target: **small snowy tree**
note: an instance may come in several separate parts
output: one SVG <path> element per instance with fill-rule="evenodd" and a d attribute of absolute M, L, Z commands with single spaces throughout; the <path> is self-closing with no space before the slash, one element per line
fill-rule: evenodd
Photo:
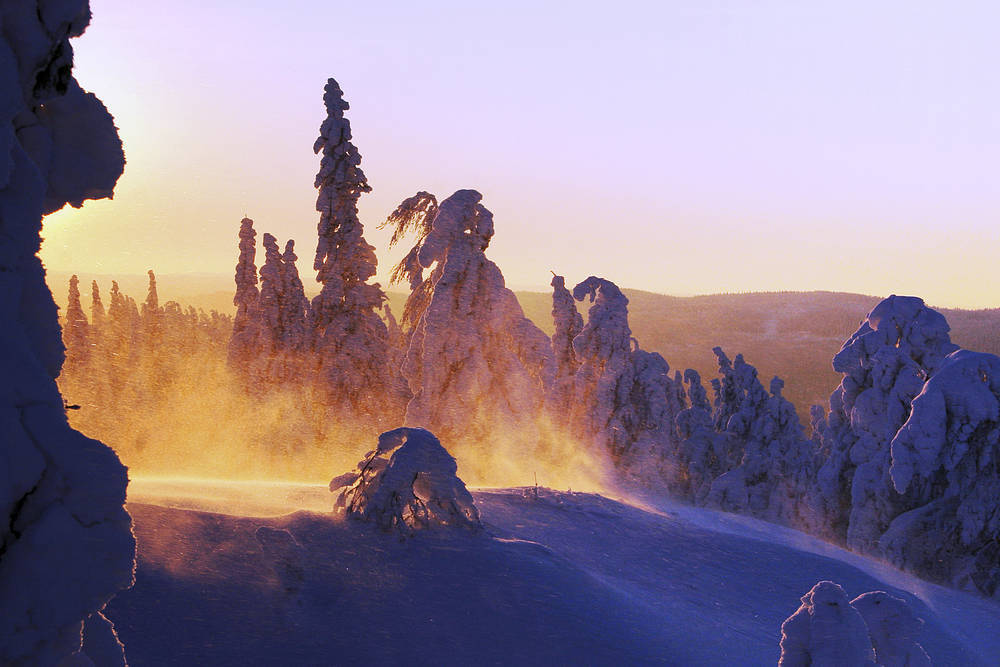
<path fill-rule="evenodd" d="M 100 294 L 98 283 L 95 279 L 92 283 L 91 321 L 93 328 L 100 331 L 103 327 L 106 314 Z"/>
<path fill-rule="evenodd" d="M 304 292 L 304 288 L 296 266 L 297 256 L 294 251 L 294 240 L 289 239 L 282 255 L 283 280 L 281 312 L 281 345 L 284 350 L 295 353 L 302 352 L 307 348 L 309 340 L 307 324 L 310 306 Z"/>
<path fill-rule="evenodd" d="M 911 504 L 896 494 L 889 478 L 890 442 L 909 416 L 911 402 L 921 390 L 926 379 L 935 373 L 949 353 L 958 348 L 950 341 L 946 319 L 918 298 L 892 295 L 878 304 L 833 359 L 834 370 L 845 374 L 840 386 L 830 398 L 830 412 L 824 434 L 823 448 L 830 453 L 819 470 L 811 502 L 817 513 L 811 532 L 847 543 L 850 548 L 865 552 L 876 551 L 879 538 L 893 518 Z"/>
<path fill-rule="evenodd" d="M 579 366 L 573 347 L 573 340 L 584 329 L 584 321 L 577 309 L 573 295 L 565 286 L 565 277 L 553 274 L 551 285 L 553 289 L 552 315 L 554 323 L 554 331 L 551 341 L 554 364 L 551 385 L 546 391 L 548 401 L 555 410 L 563 410 L 571 399 L 575 377 Z"/>
<path fill-rule="evenodd" d="M 924 649 L 916 640 L 924 623 L 903 599 L 890 595 L 883 591 L 872 591 L 861 595 L 851 601 L 851 605 L 860 613 L 866 624 L 875 654 L 877 664 L 888 667 L 930 667 L 931 661 Z"/>
<path fill-rule="evenodd" d="M 874 653 L 866 624 L 858 610 L 852 606 L 846 593 L 840 585 L 830 581 L 820 581 L 801 598 L 801 606 L 781 625 L 781 631 L 779 667 L 863 667 L 874 664 Z"/>
<path fill-rule="evenodd" d="M 331 491 L 338 492 L 335 508 L 344 510 L 348 517 L 374 523 L 386 531 L 395 530 L 409 535 L 417 530 L 443 527 L 477 531 L 482 527 L 478 511 L 465 485 L 457 475 L 457 463 L 431 432 L 424 429 L 402 427 L 383 433 L 379 437 L 376 449 L 368 453 L 355 472 L 337 477 L 330 484 Z"/>
<path fill-rule="evenodd" d="M 337 82 L 330 78 L 325 88 L 324 101 L 327 113 L 313 151 L 322 154 L 320 169 L 314 182 L 319 191 L 316 208 L 321 214 L 314 268 L 322 288 L 312 302 L 311 325 L 320 382 L 326 387 L 329 400 L 343 409 L 362 412 L 372 418 L 391 419 L 401 398 L 397 371 L 389 367 L 388 332 L 377 312 L 386 298 L 378 283 L 367 282 L 376 274 L 377 260 L 373 247 L 365 241 L 357 212 L 359 196 L 371 190 L 360 166 L 361 157 L 351 140 L 351 127 L 343 112 L 349 107 Z"/>
<path fill-rule="evenodd" d="M 949 355 L 913 401 L 911 415 L 891 443 L 891 479 L 895 489 L 913 503 L 913 508 L 895 518 L 879 542 L 884 555 L 891 562 L 929 577 L 990 596 L 1000 596 L 1000 456 L 1000 357 L 961 349 Z"/>
<path fill-rule="evenodd" d="M 78 367 L 86 364 L 90 354 L 90 337 L 89 324 L 82 308 L 79 287 L 79 280 L 76 275 L 72 275 L 69 282 L 68 301 L 65 320 L 65 328 L 63 337 L 67 352 L 66 364 Z"/>
<path fill-rule="evenodd" d="M 717 432 L 713 426 L 712 408 L 698 373 L 692 369 L 687 369 L 684 374 L 690 406 L 678 413 L 675 421 L 680 442 L 676 451 L 674 475 L 668 482 L 671 489 L 678 496 L 689 499 L 696 504 L 705 504 L 713 481 L 719 476 L 734 466 L 732 436 L 727 432 Z"/>
<path fill-rule="evenodd" d="M 255 262 L 256 248 L 255 240 L 256 236 L 252 219 L 245 217 L 241 220 L 239 235 L 239 256 L 235 272 L 236 292 L 234 298 L 236 309 L 229 347 L 229 362 L 239 366 L 245 365 L 252 356 L 253 341 L 256 337 L 250 328 L 251 316 L 256 306 L 259 295 L 257 270 Z"/>

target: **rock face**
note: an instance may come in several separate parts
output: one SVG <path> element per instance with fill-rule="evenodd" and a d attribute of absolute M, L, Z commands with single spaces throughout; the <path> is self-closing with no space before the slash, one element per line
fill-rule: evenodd
<path fill-rule="evenodd" d="M 339 493 L 335 506 L 351 518 L 374 523 L 384 530 L 411 534 L 415 531 L 433 528 L 450 528 L 477 531 L 481 528 L 479 514 L 465 485 L 457 475 L 456 462 L 433 434 L 425 429 L 402 427 L 380 434 L 376 448 L 359 463 L 356 471 L 336 478 L 330 482 L 331 491 Z"/>
<path fill-rule="evenodd" d="M 0 665 L 90 664 L 82 649 L 82 634 L 87 633 L 87 646 L 114 647 L 113 628 L 98 613 L 117 591 L 132 584 L 135 548 L 130 519 L 124 507 L 127 473 L 111 449 L 70 429 L 55 380 L 64 360 L 56 307 L 44 279 L 44 270 L 38 255 L 42 216 L 70 204 L 79 208 L 86 199 L 109 197 L 124 166 L 122 146 L 110 114 L 95 96 L 82 90 L 72 76 L 72 49 L 68 39 L 82 35 L 91 15 L 85 2 L 27 1 L 0 4 L 0 240 L 0 442 Z M 124 664 L 120 652 L 100 651 L 101 664 Z"/>

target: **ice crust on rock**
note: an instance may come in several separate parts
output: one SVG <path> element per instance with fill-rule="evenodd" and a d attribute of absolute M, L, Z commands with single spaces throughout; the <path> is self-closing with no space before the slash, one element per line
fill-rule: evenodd
<path fill-rule="evenodd" d="M 818 473 L 811 503 L 819 510 L 811 532 L 844 542 L 853 549 L 865 552 L 876 551 L 878 539 L 893 517 L 905 508 L 906 501 L 897 495 L 889 477 L 890 458 L 889 443 L 909 416 L 911 402 L 921 390 L 925 381 L 937 371 L 947 355 L 958 348 L 949 339 L 949 327 L 944 317 L 918 298 L 892 295 L 878 304 L 833 359 L 834 370 L 845 374 L 841 384 L 830 398 L 830 413 L 823 431 L 823 448 L 829 453 Z"/>
<path fill-rule="evenodd" d="M 331 491 L 339 492 L 334 508 L 343 509 L 348 517 L 374 523 L 384 530 L 410 534 L 418 530 L 443 527 L 477 531 L 481 528 L 479 513 L 470 494 L 457 474 L 457 463 L 431 432 L 421 428 L 402 427 L 380 434 L 376 448 L 359 463 L 356 471 L 335 478 L 330 482 Z"/>
<path fill-rule="evenodd" d="M 851 605 L 860 613 L 866 624 L 875 654 L 877 664 L 887 667 L 930 667 L 932 661 L 917 640 L 920 631 L 924 623 L 914 612 L 905 600 L 891 595 L 883 591 L 872 591 L 863 594 L 851 601 Z"/>
<path fill-rule="evenodd" d="M 127 472 L 109 448 L 70 429 L 55 380 L 63 362 L 63 349 L 55 304 L 44 280 L 44 270 L 38 257 L 42 215 L 89 199 L 110 196 L 125 161 L 112 117 L 96 97 L 83 91 L 72 77 L 72 50 L 68 38 L 81 35 L 91 17 L 86 2 L 41 1 L 4 2 L 0 7 L 0 183 L 0 369 L 5 380 L 0 388 L 0 471 L 0 606 L 0 663 L 7 665 L 45 665 L 88 660 L 80 650 L 84 621 L 100 610 L 117 591 L 132 584 L 135 548 L 130 519 L 124 508 Z"/>
<path fill-rule="evenodd" d="M 861 667 L 876 664 L 867 626 L 860 612 L 852 606 L 846 593 L 840 585 L 830 581 L 820 581 L 802 597 L 800 607 L 781 625 L 781 631 L 779 667 Z"/>

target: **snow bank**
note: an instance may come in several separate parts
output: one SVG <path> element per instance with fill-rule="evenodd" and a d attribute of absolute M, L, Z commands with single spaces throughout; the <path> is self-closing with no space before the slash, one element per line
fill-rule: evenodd
<path fill-rule="evenodd" d="M 872 645 L 876 654 L 876 662 L 887 667 L 919 667 L 932 665 L 930 659 L 916 639 L 924 623 L 914 612 L 905 600 L 882 591 L 872 591 L 861 595 L 851 601 L 851 605 L 860 613 L 867 626 Z"/>
<path fill-rule="evenodd" d="M 379 435 L 377 448 L 358 464 L 357 471 L 331 480 L 331 491 L 340 491 L 334 507 L 344 509 L 348 517 L 372 522 L 385 530 L 396 530 L 408 534 L 421 529 L 445 527 L 477 531 L 481 528 L 479 513 L 462 480 L 458 478 L 456 462 L 433 434 L 425 429 L 401 427 Z"/>
<path fill-rule="evenodd" d="M 0 208 L 0 374 L 5 378 L 0 389 L 0 600 L 0 663 L 7 665 L 56 664 L 63 660 L 88 661 L 80 651 L 84 621 L 100 610 L 117 591 L 132 584 L 135 548 L 130 519 L 123 506 L 127 481 L 125 469 L 108 447 L 71 430 L 54 380 L 64 359 L 56 308 L 44 281 L 44 270 L 38 257 L 42 215 L 93 198 L 110 197 L 125 160 L 111 116 L 95 96 L 82 90 L 72 77 L 72 49 L 68 40 L 83 33 L 91 15 L 85 2 L 44 1 L 5 2 L 0 9 Z M 94 646 L 110 646 L 111 624 L 87 623 L 88 632 L 95 628 Z"/>

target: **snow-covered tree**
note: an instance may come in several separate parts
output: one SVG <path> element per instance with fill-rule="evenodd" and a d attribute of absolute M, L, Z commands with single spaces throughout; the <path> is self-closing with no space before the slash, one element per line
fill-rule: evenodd
<path fill-rule="evenodd" d="M 925 622 L 917 616 L 905 600 L 891 595 L 883 591 L 872 591 L 863 594 L 851 601 L 851 605 L 860 613 L 866 624 L 875 654 L 876 664 L 887 667 L 930 667 L 932 661 L 916 639 Z"/>
<path fill-rule="evenodd" d="M 801 525 L 800 515 L 807 514 L 805 506 L 805 493 L 815 473 L 815 460 L 812 443 L 805 438 L 794 406 L 781 395 L 784 384 L 777 376 L 771 381 L 769 394 L 760 382 L 755 368 L 738 355 L 732 365 L 720 348 L 715 348 L 723 375 L 718 398 L 719 423 L 727 415 L 724 432 L 730 436 L 729 442 L 738 447 L 741 454 L 737 465 L 722 474 L 712 482 L 707 502 L 728 511 L 751 514 L 771 521 L 792 525 Z"/>
<path fill-rule="evenodd" d="M 79 288 L 79 280 L 76 275 L 72 275 L 69 282 L 68 300 L 65 321 L 65 326 L 63 338 L 67 352 L 67 363 L 82 365 L 86 363 L 90 352 L 90 327 L 82 307 Z"/>
<path fill-rule="evenodd" d="M 289 239 L 286 243 L 282 258 L 282 274 L 281 333 L 281 348 L 290 352 L 302 352 L 307 348 L 309 341 L 307 324 L 310 306 L 304 292 L 304 287 L 299 275 L 296 263 L 298 258 L 294 251 L 294 240 Z"/>
<path fill-rule="evenodd" d="M 325 88 L 324 101 L 327 113 L 313 151 L 322 154 L 320 169 L 314 182 L 319 191 L 316 208 L 321 214 L 318 230 L 318 242 L 314 265 L 322 290 L 312 301 L 311 322 L 314 351 L 317 356 L 319 381 L 326 387 L 329 400 L 343 409 L 365 413 L 370 417 L 392 419 L 395 405 L 400 401 L 398 373 L 389 367 L 388 332 L 378 312 L 386 298 L 379 284 L 367 282 L 376 274 L 377 260 L 373 247 L 365 241 L 357 212 L 359 196 L 371 190 L 360 166 L 361 156 L 351 141 L 351 127 L 343 112 L 349 107 L 337 82 L 330 78 Z"/>
<path fill-rule="evenodd" d="M 432 433 L 424 429 L 402 427 L 380 434 L 376 449 L 368 453 L 354 472 L 339 476 L 330 482 L 331 492 L 338 492 L 335 508 L 342 509 L 349 518 L 373 522 L 386 531 L 394 530 L 409 534 L 416 530 L 447 527 L 475 531 L 481 529 L 480 517 L 472 497 L 459 477 L 455 460 Z"/>
<path fill-rule="evenodd" d="M 727 432 L 717 432 L 713 426 L 712 407 L 698 373 L 692 369 L 687 369 L 684 375 L 690 406 L 680 411 L 675 421 L 680 442 L 673 458 L 675 465 L 673 473 L 667 480 L 669 488 L 680 497 L 689 499 L 696 504 L 705 504 L 713 481 L 736 464 L 733 454 L 735 448 L 732 443 L 732 436 Z"/>
<path fill-rule="evenodd" d="M 135 544 L 125 508 L 126 471 L 111 449 L 70 429 L 55 380 L 64 359 L 57 312 L 38 254 L 42 216 L 70 204 L 79 208 L 84 200 L 110 196 L 125 161 L 113 119 L 96 96 L 83 91 L 72 76 L 72 50 L 68 40 L 82 34 L 91 16 L 86 4 L 48 0 L 26 0 L 0 4 L 0 194 L 0 374 L 4 379 L 0 386 L 0 478 L 0 664 L 14 665 L 88 664 L 80 650 L 84 621 L 99 611 L 118 590 L 131 584 Z M 111 633 L 111 627 L 88 623 L 86 632 Z"/>
<path fill-rule="evenodd" d="M 99 330 L 103 327 L 106 314 L 100 294 L 98 283 L 95 279 L 92 283 L 91 320 L 91 324 L 95 329 Z"/>
<path fill-rule="evenodd" d="M 811 503 L 818 512 L 810 531 L 845 542 L 853 549 L 867 552 L 876 550 L 878 540 L 890 522 L 909 503 L 897 495 L 889 478 L 890 457 L 889 446 L 896 433 L 909 416 L 911 402 L 921 390 L 926 379 L 935 373 L 949 353 L 958 348 L 950 341 L 946 319 L 918 298 L 893 295 L 879 303 L 833 359 L 834 369 L 845 376 L 830 400 L 830 412 L 824 434 L 823 447 L 829 454 L 819 471 Z"/>
<path fill-rule="evenodd" d="M 584 321 L 577 309 L 572 293 L 565 287 L 565 277 L 553 274 L 551 285 L 553 289 L 552 315 L 554 324 L 554 331 L 551 341 L 554 363 L 551 385 L 547 390 L 547 400 L 555 410 L 562 410 L 571 399 L 575 377 L 580 365 L 573 350 L 573 340 L 584 329 Z"/>
<path fill-rule="evenodd" d="M 674 476 L 669 457 L 677 448 L 676 415 L 686 407 L 683 386 L 670 377 L 668 364 L 659 354 L 643 351 L 634 343 L 628 323 L 627 299 L 615 284 L 605 279 L 592 276 L 575 286 L 572 296 L 579 302 L 589 297 L 591 304 L 585 326 L 573 340 L 573 351 L 580 364 L 575 376 L 572 404 L 569 408 L 570 420 L 577 433 L 593 441 L 600 451 L 606 451 L 623 470 L 645 482 Z"/>
<path fill-rule="evenodd" d="M 543 389 L 552 365 L 549 338 L 525 317 L 514 293 L 506 288 L 500 269 L 484 255 L 494 231 L 492 214 L 480 203 L 483 195 L 473 190 L 460 190 L 436 206 L 426 208 L 434 216 L 418 226 L 418 240 L 411 254 L 420 265 L 409 274 L 420 278 L 419 287 L 411 294 L 407 310 L 415 320 L 403 369 L 413 395 L 406 409 L 406 424 L 426 426 L 451 441 L 462 439 L 477 446 L 487 445 L 500 430 L 522 443 L 525 458 L 538 441 L 537 421 L 542 403 Z M 434 267 L 428 278 L 421 277 L 424 269 Z"/>
<path fill-rule="evenodd" d="M 914 508 L 894 518 L 879 542 L 884 556 L 893 563 L 927 577 L 1000 598 L 1000 466 L 1000 357 L 961 349 L 948 356 L 912 402 L 912 412 L 891 443 L 891 479 L 896 491 L 904 495 Z"/>
<path fill-rule="evenodd" d="M 238 366 L 244 365 L 253 357 L 252 344 L 255 336 L 250 329 L 251 315 L 256 306 L 259 295 L 257 270 L 255 262 L 256 250 L 256 232 L 253 227 L 253 220 L 245 216 L 241 221 L 239 236 L 239 255 L 235 272 L 236 292 L 234 298 L 236 310 L 229 347 L 230 362 Z"/>
<path fill-rule="evenodd" d="M 802 597 L 800 607 L 781 625 L 781 631 L 779 667 L 862 667 L 875 664 L 874 653 L 866 624 L 858 610 L 853 607 L 844 589 L 832 581 L 820 581 Z"/>

